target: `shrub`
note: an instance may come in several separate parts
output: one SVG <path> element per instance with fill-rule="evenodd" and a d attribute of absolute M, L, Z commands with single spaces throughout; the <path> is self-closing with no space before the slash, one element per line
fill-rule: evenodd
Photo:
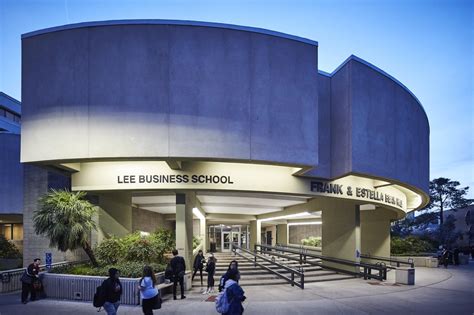
<path fill-rule="evenodd" d="M 157 261 L 159 258 L 159 249 L 157 249 L 156 242 L 154 242 L 147 237 L 145 237 L 137 240 L 130 244 L 130 245 L 127 249 L 126 253 L 125 260 L 132 262 L 133 261 L 144 262 L 149 263 L 153 261 Z"/>
<path fill-rule="evenodd" d="M 429 252 L 433 250 L 433 245 L 428 242 L 417 237 L 411 236 L 405 237 L 407 238 L 393 237 L 391 240 L 391 253 L 396 255 L 405 254 L 415 254 L 420 253 Z"/>
<path fill-rule="evenodd" d="M 309 246 L 320 247 L 321 245 L 321 237 L 315 237 L 311 236 L 307 238 L 301 240 L 302 245 Z"/>
<path fill-rule="evenodd" d="M 120 260 L 125 257 L 125 247 L 124 242 L 120 239 L 113 237 L 105 240 L 98 245 L 95 250 L 95 253 L 101 265 L 116 264 Z"/>
<path fill-rule="evenodd" d="M 4 235 L 0 235 L 0 258 L 10 259 L 21 258 L 22 258 L 22 255 L 16 246 L 5 238 Z"/>
<path fill-rule="evenodd" d="M 63 274 L 85 275 L 98 276 L 108 276 L 108 270 L 112 267 L 117 268 L 120 272 L 120 277 L 129 278 L 138 278 L 142 276 L 144 264 L 141 262 L 124 262 L 116 264 L 94 267 L 89 264 L 84 264 L 58 267 L 54 267 L 50 273 Z M 153 268 L 155 273 L 161 272 L 165 270 L 167 264 L 161 264 L 153 263 L 149 265 Z"/>

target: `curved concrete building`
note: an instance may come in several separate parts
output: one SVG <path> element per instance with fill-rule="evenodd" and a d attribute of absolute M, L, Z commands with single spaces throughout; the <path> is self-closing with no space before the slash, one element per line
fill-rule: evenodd
<path fill-rule="evenodd" d="M 388 74 L 358 57 L 351 56 L 331 74 L 318 71 L 318 42 L 262 29 L 213 23 L 161 20 L 132 20 L 73 24 L 24 34 L 22 38 L 22 90 L 23 112 L 21 148 L 21 162 L 59 170 L 73 190 L 87 190 L 101 209 L 99 218 L 101 229 L 94 237 L 99 241 L 110 234 L 123 234 L 136 230 L 152 230 L 161 226 L 177 229 L 177 246 L 189 260 L 191 256 L 191 234 L 201 236 L 205 250 L 212 244 L 225 251 L 233 241 L 247 248 L 258 242 L 285 244 L 304 235 L 290 227 L 314 223 L 313 233 L 320 233 L 323 255 L 357 261 L 357 252 L 386 256 L 390 254 L 390 222 L 426 205 L 429 180 L 429 124 L 426 114 L 417 98 L 402 84 Z M 39 196 L 26 194 L 26 201 Z M 37 243 L 30 251 L 40 250 Z"/>

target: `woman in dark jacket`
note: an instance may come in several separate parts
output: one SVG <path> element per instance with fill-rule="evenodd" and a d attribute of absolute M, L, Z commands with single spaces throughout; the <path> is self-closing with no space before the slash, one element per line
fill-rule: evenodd
<path fill-rule="evenodd" d="M 119 279 L 119 270 L 115 268 L 109 268 L 109 278 L 103 281 L 102 286 L 102 291 L 104 294 L 105 302 L 103 307 L 107 314 L 108 315 L 116 315 L 118 308 L 120 304 L 120 299 L 122 292 L 122 287 L 121 283 Z"/>
<path fill-rule="evenodd" d="M 206 272 L 208 273 L 207 278 L 207 290 L 201 294 L 212 293 L 214 292 L 214 277 L 216 265 L 216 260 L 214 256 L 210 256 L 208 260 L 206 268 Z"/>
<path fill-rule="evenodd" d="M 222 315 L 239 315 L 243 314 L 244 310 L 242 303 L 246 298 L 244 292 L 240 286 L 237 281 L 239 277 L 239 272 L 235 269 L 231 269 L 227 272 L 228 278 L 224 287 L 225 293 L 229 302 L 230 306 L 228 311 Z"/>
<path fill-rule="evenodd" d="M 232 260 L 229 264 L 228 269 L 226 272 L 220 279 L 218 287 L 219 292 L 221 292 L 223 289 L 227 280 L 228 280 L 228 274 L 230 270 L 235 269 L 237 272 L 237 283 L 240 279 L 240 273 L 238 269 L 238 263 L 236 260 Z"/>
<path fill-rule="evenodd" d="M 203 286 L 203 278 L 202 273 L 203 269 L 203 265 L 205 261 L 204 255 L 202 250 L 199 250 L 198 253 L 195 258 L 193 266 L 194 271 L 192 277 L 192 282 L 198 270 L 200 272 L 201 286 Z"/>

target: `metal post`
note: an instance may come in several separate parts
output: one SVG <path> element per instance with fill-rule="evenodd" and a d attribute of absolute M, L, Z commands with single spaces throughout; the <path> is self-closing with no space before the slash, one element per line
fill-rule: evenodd
<path fill-rule="evenodd" d="M 294 286 L 294 272 L 291 272 L 291 285 Z"/>

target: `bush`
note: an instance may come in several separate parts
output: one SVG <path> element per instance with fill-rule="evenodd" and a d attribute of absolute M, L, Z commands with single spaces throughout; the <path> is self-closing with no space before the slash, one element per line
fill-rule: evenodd
<path fill-rule="evenodd" d="M 142 276 L 144 264 L 140 262 L 124 262 L 116 264 L 101 266 L 95 268 L 89 264 L 71 265 L 70 266 L 54 267 L 50 273 L 63 274 L 85 275 L 96 276 L 108 276 L 108 270 L 112 267 L 117 268 L 120 272 L 120 277 L 129 278 L 138 278 Z M 149 265 L 153 268 L 155 273 L 161 272 L 165 270 L 167 264 L 161 264 L 153 263 Z"/>
<path fill-rule="evenodd" d="M 307 238 L 301 240 L 302 245 L 308 246 L 319 247 L 321 246 L 321 237 L 315 237 L 311 236 Z"/>
<path fill-rule="evenodd" d="M 0 234 L 0 258 L 11 259 L 22 258 L 22 255 L 16 246 L 5 238 L 4 235 Z"/>
<path fill-rule="evenodd" d="M 125 247 L 124 242 L 120 239 L 114 237 L 107 239 L 102 242 L 96 247 L 95 252 L 97 258 L 100 264 L 104 265 L 115 264 L 121 259 L 125 258 Z"/>
<path fill-rule="evenodd" d="M 417 237 L 411 236 L 405 237 L 407 238 L 393 237 L 391 240 L 391 253 L 397 255 L 408 254 L 416 254 L 421 253 L 430 252 L 434 250 L 432 244 L 427 241 L 421 239 Z"/>

